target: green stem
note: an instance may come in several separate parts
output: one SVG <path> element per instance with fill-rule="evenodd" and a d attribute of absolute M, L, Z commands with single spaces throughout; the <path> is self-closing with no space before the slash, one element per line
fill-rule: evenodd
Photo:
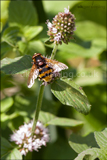
<path fill-rule="evenodd" d="M 32 132 L 31 136 L 33 136 L 36 128 L 37 120 L 38 122 L 39 113 L 41 109 L 42 102 L 44 89 L 44 87 L 46 86 L 42 85 L 41 84 L 40 89 L 37 102 L 36 109 L 33 121 Z M 52 59 L 54 59 L 58 45 L 56 43 L 52 51 L 51 58 Z"/>
<path fill-rule="evenodd" d="M 53 50 L 52 49 L 51 59 L 54 59 L 58 46 L 58 44 L 55 44 Z"/>
<path fill-rule="evenodd" d="M 41 84 L 39 94 L 37 102 L 36 109 L 33 121 L 32 132 L 32 136 L 34 133 L 36 128 L 36 124 L 38 120 L 39 114 L 41 107 L 43 95 L 44 89 L 44 87 L 46 86 L 42 85 Z"/>
<path fill-rule="evenodd" d="M 22 154 L 22 160 L 26 159 L 25 158 L 24 154 L 23 156 Z"/>

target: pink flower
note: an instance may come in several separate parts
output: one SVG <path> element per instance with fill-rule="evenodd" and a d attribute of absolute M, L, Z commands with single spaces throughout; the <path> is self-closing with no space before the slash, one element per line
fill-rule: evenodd
<path fill-rule="evenodd" d="M 53 19 L 52 24 L 48 19 L 46 23 L 47 23 L 48 30 L 47 33 L 50 37 L 50 41 L 55 43 L 58 44 L 62 44 L 62 42 L 66 43 L 67 45 L 71 38 L 72 40 L 73 38 L 73 33 L 75 30 L 76 29 L 74 19 L 75 21 L 75 18 L 73 14 L 69 11 L 69 5 L 68 8 L 64 8 L 64 12 L 61 12 L 56 15 Z"/>
<path fill-rule="evenodd" d="M 18 128 L 20 129 L 18 130 L 17 130 L 10 136 L 10 140 L 15 142 L 19 147 L 19 151 L 20 151 L 22 155 L 26 155 L 28 151 L 32 152 L 34 150 L 38 151 L 38 149 L 40 149 L 43 144 L 44 147 L 49 140 L 48 129 L 44 127 L 42 123 L 39 120 L 37 123 L 34 135 L 33 136 L 32 138 L 31 135 L 31 131 L 33 123 L 32 120 L 30 123 L 26 124 L 26 123 Z"/>
<path fill-rule="evenodd" d="M 67 8 L 64 8 L 64 11 L 67 15 L 69 12 L 69 5 L 67 10 Z"/>

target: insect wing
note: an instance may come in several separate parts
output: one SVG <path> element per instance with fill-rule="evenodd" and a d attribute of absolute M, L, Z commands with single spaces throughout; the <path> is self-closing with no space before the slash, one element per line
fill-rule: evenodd
<path fill-rule="evenodd" d="M 39 73 L 39 72 L 35 64 L 33 64 L 33 65 L 30 72 L 28 79 L 28 88 L 31 88 L 34 83 L 34 81 L 37 77 Z"/>
<path fill-rule="evenodd" d="M 54 68 L 54 72 L 60 72 L 62 70 L 68 69 L 68 66 L 63 63 L 59 62 L 58 63 L 54 65 L 53 70 Z"/>
<path fill-rule="evenodd" d="M 46 58 L 46 60 L 49 66 L 53 68 L 54 70 L 54 72 L 60 72 L 62 70 L 68 69 L 68 66 L 63 63 L 53 60 Z"/>

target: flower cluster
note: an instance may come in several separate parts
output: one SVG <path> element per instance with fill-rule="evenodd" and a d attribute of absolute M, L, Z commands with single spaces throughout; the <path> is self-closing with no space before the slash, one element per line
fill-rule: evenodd
<path fill-rule="evenodd" d="M 26 155 L 27 152 L 30 151 L 32 152 L 33 150 L 38 151 L 39 147 L 40 149 L 42 145 L 46 146 L 46 142 L 50 141 L 49 140 L 49 135 L 46 133 L 48 133 L 48 129 L 44 127 L 42 123 L 38 121 L 36 127 L 34 135 L 31 138 L 31 131 L 33 124 L 32 120 L 29 124 L 26 124 L 26 123 L 18 128 L 20 129 L 18 130 L 17 130 L 11 135 L 10 140 L 15 142 L 19 147 L 19 151 L 20 151 L 22 155 Z"/>
<path fill-rule="evenodd" d="M 73 14 L 72 15 L 70 11 L 69 13 L 69 6 L 67 10 L 67 8 L 64 9 L 64 12 L 57 13 L 59 14 L 57 15 L 53 18 L 52 24 L 48 19 L 47 22 L 47 26 L 49 30 L 48 29 L 47 33 L 50 37 L 50 41 L 55 43 L 58 44 L 62 44 L 62 41 L 67 44 L 69 43 L 67 42 L 71 41 L 69 40 L 73 38 L 73 30 L 74 32 L 76 28 L 75 27 L 75 21 L 74 23 L 75 18 Z"/>

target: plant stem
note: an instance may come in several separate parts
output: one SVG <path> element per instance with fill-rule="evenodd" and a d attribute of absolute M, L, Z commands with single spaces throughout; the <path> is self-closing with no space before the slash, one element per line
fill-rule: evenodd
<path fill-rule="evenodd" d="M 42 102 L 44 89 L 44 87 L 46 86 L 42 85 L 41 84 L 40 89 L 37 101 L 36 109 L 33 121 L 32 131 L 30 132 L 32 132 L 31 135 L 32 136 L 33 136 L 36 128 L 37 120 L 38 122 L 39 113 L 41 109 Z M 56 43 L 52 51 L 51 58 L 52 59 L 54 59 L 58 45 Z"/>
<path fill-rule="evenodd" d="M 53 50 L 52 49 L 51 59 L 54 59 L 58 46 L 58 44 L 55 44 Z"/>
<path fill-rule="evenodd" d="M 42 85 L 40 87 L 39 95 L 37 101 L 36 109 L 33 121 L 32 132 L 32 136 L 34 133 L 36 128 L 36 124 L 38 120 L 39 114 L 41 107 L 43 95 L 44 89 L 44 87 L 46 86 Z"/>
<path fill-rule="evenodd" d="M 25 158 L 24 154 L 23 156 L 22 154 L 22 160 L 26 159 Z"/>

